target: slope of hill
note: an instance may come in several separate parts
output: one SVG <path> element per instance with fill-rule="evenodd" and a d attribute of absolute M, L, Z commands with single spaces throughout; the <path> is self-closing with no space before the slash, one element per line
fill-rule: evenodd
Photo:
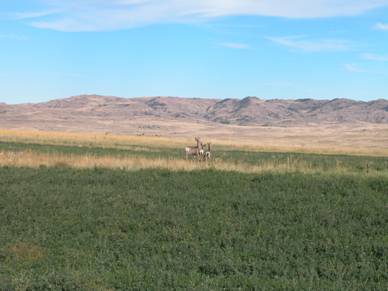
<path fill-rule="evenodd" d="M 227 124 L 249 126 L 298 126 L 323 124 L 380 123 L 388 123 L 388 101 L 383 99 L 369 102 L 356 101 L 345 99 L 323 100 L 306 99 L 288 100 L 264 100 L 254 97 L 248 97 L 241 100 L 237 99 L 209 99 L 166 97 L 123 98 L 109 96 L 87 95 L 81 95 L 64 99 L 55 100 L 44 103 L 12 105 L 0 104 L 0 123 L 4 125 L 16 124 L 20 127 L 26 127 L 37 122 L 49 125 L 53 123 L 66 127 L 66 124 L 71 123 L 93 128 L 97 124 L 115 123 L 117 125 L 136 120 L 142 125 L 146 126 L 147 122 L 160 120 L 184 123 L 198 123 Z"/>

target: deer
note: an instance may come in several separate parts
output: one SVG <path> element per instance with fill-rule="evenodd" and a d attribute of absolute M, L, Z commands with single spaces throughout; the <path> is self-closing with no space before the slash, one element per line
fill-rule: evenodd
<path fill-rule="evenodd" d="M 196 143 L 197 141 L 197 146 L 193 147 L 186 147 L 185 150 L 186 159 L 187 161 L 189 156 L 194 156 L 199 158 L 199 157 L 204 155 L 203 143 L 201 141 L 199 137 L 195 137 Z"/>
<path fill-rule="evenodd" d="M 210 160 L 211 158 L 211 143 L 207 143 L 208 148 L 206 152 L 204 153 L 204 157 L 206 161 Z"/>

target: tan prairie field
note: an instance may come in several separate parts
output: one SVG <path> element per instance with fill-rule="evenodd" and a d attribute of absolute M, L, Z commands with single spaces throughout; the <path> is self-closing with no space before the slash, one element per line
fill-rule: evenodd
<path fill-rule="evenodd" d="M 312 136 L 318 134 L 322 137 L 322 131 L 308 129 L 304 130 L 304 136 L 300 135 L 298 139 L 303 139 L 304 145 L 292 143 L 302 131 L 302 129 L 291 129 L 292 133 L 282 135 L 278 128 L 275 134 L 263 133 L 263 141 L 251 141 L 247 138 L 233 141 L 232 140 L 212 138 L 203 135 L 203 139 L 212 142 L 216 158 L 208 162 L 201 162 L 190 160 L 186 161 L 181 153 L 184 147 L 193 143 L 192 139 L 183 137 L 137 136 L 116 135 L 105 133 L 84 133 L 8 130 L 0 130 L 0 141 L 9 146 L 0 150 L 0 166 L 37 168 L 42 167 L 69 167 L 77 169 L 84 169 L 97 168 L 135 170 L 144 169 L 163 169 L 173 171 L 191 171 L 208 169 L 246 173 L 279 172 L 296 172 L 312 173 L 325 171 L 330 173 L 347 174 L 354 173 L 355 166 L 336 158 L 328 158 L 331 162 L 330 169 L 325 169 L 325 164 L 317 164 L 313 160 L 293 156 L 293 153 L 342 154 L 353 156 L 365 156 L 365 160 L 357 164 L 361 171 L 368 171 L 369 175 L 385 175 L 385 171 L 375 171 L 369 167 L 368 157 L 377 156 L 388 156 L 388 150 L 379 145 L 377 137 L 373 148 L 367 146 L 356 148 L 341 146 L 341 141 L 353 139 L 361 139 L 361 134 L 357 135 L 356 129 L 352 134 L 344 135 L 341 140 L 336 132 L 340 145 L 330 147 L 328 142 L 318 145 Z M 245 161 L 236 155 L 236 159 L 219 158 L 220 154 L 228 155 L 237 150 L 239 155 L 259 153 L 278 153 L 290 156 L 283 158 L 255 158 L 254 163 Z M 54 151 L 57 146 L 66 148 L 75 146 L 85 150 L 81 153 Z M 49 152 L 41 151 L 34 149 L 35 145 L 45 145 L 54 148 Z M 111 150 L 121 150 L 125 153 L 133 153 L 129 156 L 112 154 Z M 89 150 L 95 148 L 101 148 L 103 152 L 97 155 Z M 24 150 L 16 150 L 12 147 L 22 144 Z M 274 138 L 277 133 L 279 139 Z M 166 151 L 174 154 L 168 155 Z M 277 141 L 282 141 L 281 146 Z M 152 155 L 147 155 L 149 151 Z"/>
<path fill-rule="evenodd" d="M 36 152 L 28 150 L 23 152 L 4 151 L 0 151 L 0 166 L 23 168 L 60 167 L 66 167 L 76 169 L 91 169 L 95 168 L 106 169 L 119 169 L 133 171 L 148 169 L 159 169 L 171 171 L 184 171 L 213 170 L 232 172 L 245 173 L 249 174 L 270 172 L 283 173 L 299 172 L 300 173 L 319 173 L 323 172 L 321 167 L 314 166 L 310 163 L 304 160 L 294 159 L 289 159 L 280 163 L 276 161 L 267 161 L 254 165 L 242 162 L 229 162 L 220 160 L 209 162 L 188 161 L 181 159 L 165 158 L 127 157 L 84 155 L 54 153 L 50 154 Z M 332 174 L 355 174 L 354 170 L 338 162 L 335 167 L 326 172 Z M 370 176 L 387 176 L 386 172 L 376 172 L 372 170 L 367 174 Z"/>
<path fill-rule="evenodd" d="M 169 122 L 169 126 L 162 126 L 165 130 L 138 135 L 133 132 L 129 134 L 116 134 L 107 132 L 51 131 L 27 130 L 14 130 L 6 129 L 0 130 L 0 141 L 6 141 L 84 146 L 89 145 L 106 147 L 123 148 L 135 145 L 153 147 L 166 147 L 171 148 L 182 147 L 193 144 L 194 137 L 199 136 L 219 147 L 230 147 L 250 151 L 293 152 L 319 153 L 326 154 L 344 154 L 378 156 L 388 156 L 388 125 L 382 124 L 327 125 L 317 126 L 289 127 L 279 127 L 247 126 L 192 124 L 180 124 L 179 128 L 190 128 L 185 131 L 177 132 L 178 125 Z"/>
<path fill-rule="evenodd" d="M 258 173 L 271 171 L 284 172 L 290 171 L 311 172 L 315 170 L 302 161 L 295 163 L 284 163 L 280 164 L 270 163 L 261 164 L 260 166 L 256 165 L 251 165 L 243 163 L 230 163 L 222 161 L 218 161 L 215 163 L 202 163 L 195 161 L 190 161 L 175 159 L 153 159 L 140 157 L 132 158 L 127 158 L 107 156 L 102 156 L 57 154 L 50 154 L 38 153 L 30 151 L 22 152 L 0 151 L 0 166 L 36 168 L 43 167 L 68 167 L 78 169 L 90 169 L 94 168 L 115 169 L 135 170 L 148 169 L 163 169 L 171 171 L 190 171 L 210 169 L 216 170 L 247 173 Z"/>

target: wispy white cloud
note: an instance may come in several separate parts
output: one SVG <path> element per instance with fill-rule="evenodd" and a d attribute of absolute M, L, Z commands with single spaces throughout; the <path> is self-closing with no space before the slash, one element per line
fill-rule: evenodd
<path fill-rule="evenodd" d="M 29 39 L 30 38 L 24 35 L 16 34 L 0 34 L 0 40 L 3 39 L 11 40 L 24 41 Z"/>
<path fill-rule="evenodd" d="M 224 47 L 233 49 L 246 50 L 251 48 L 252 47 L 248 44 L 244 43 L 228 42 L 220 43 L 220 45 Z"/>
<path fill-rule="evenodd" d="M 365 53 L 366 54 L 362 54 L 361 57 L 366 60 L 372 61 L 383 62 L 388 62 L 388 55 L 379 55 L 375 54 Z"/>
<path fill-rule="evenodd" d="M 345 70 L 349 71 L 347 72 L 356 73 L 363 73 L 367 72 L 366 70 L 354 64 L 345 64 L 344 66 Z"/>
<path fill-rule="evenodd" d="M 286 36 L 284 37 L 268 37 L 268 39 L 277 44 L 287 47 L 291 49 L 296 50 L 307 52 L 326 52 L 345 51 L 350 49 L 350 45 L 347 41 L 343 40 L 335 39 L 308 39 L 302 36 Z"/>
<path fill-rule="evenodd" d="M 51 9 L 53 10 L 36 11 L 22 12 L 14 13 L 12 18 L 21 19 L 19 20 L 28 19 L 40 18 L 53 15 L 62 12 L 59 10 L 55 10 Z"/>
<path fill-rule="evenodd" d="M 76 0 L 40 0 L 46 4 L 47 11 L 39 12 L 25 12 L 20 15 L 21 18 L 39 18 L 40 12 L 43 17 L 50 15 L 49 19 L 39 19 L 30 23 L 35 27 L 65 31 L 85 31 L 108 30 L 127 28 L 157 23 L 202 21 L 224 16 L 250 15 L 284 17 L 291 18 L 309 18 L 343 16 L 357 15 L 379 7 L 388 6 L 388 0 L 184 0 L 109 0 L 86 0 L 82 1 Z M 55 11 L 54 15 L 45 13 Z"/>
<path fill-rule="evenodd" d="M 378 23 L 375 25 L 375 29 L 379 30 L 388 31 L 388 23 Z"/>

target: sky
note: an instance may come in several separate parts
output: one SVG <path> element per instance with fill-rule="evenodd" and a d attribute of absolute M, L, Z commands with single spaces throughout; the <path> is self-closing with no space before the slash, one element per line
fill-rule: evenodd
<path fill-rule="evenodd" d="M 218 98 L 243 98 L 247 96 L 255 96 L 266 99 L 279 98 L 283 99 L 314 98 L 322 99 L 349 98 L 364 101 L 388 97 L 388 0 L 109 0 L 0 0 L 0 102 L 11 103 L 37 102 L 83 94 L 96 94 L 127 97 L 154 96 L 172 96 Z"/>

